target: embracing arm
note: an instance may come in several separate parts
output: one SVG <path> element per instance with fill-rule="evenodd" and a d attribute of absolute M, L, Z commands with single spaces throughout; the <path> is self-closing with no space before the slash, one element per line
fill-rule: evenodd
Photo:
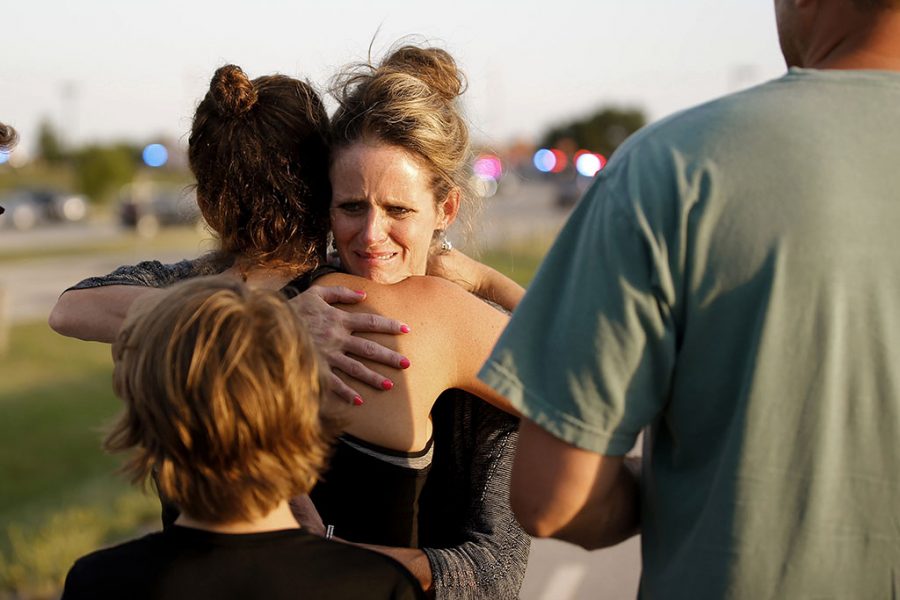
<path fill-rule="evenodd" d="M 510 492 L 512 506 L 518 520 L 529 533 L 536 537 L 552 537 L 576 544 L 590 550 L 614 545 L 638 533 L 640 522 L 638 477 L 633 459 L 599 454 L 580 449 L 557 438 L 531 421 L 523 420 L 520 428 L 519 443 L 514 462 Z"/>
<path fill-rule="evenodd" d="M 60 334 L 89 341 L 113 342 L 132 303 L 137 299 L 157 292 L 156 288 L 162 288 L 192 277 L 221 274 L 234 262 L 226 256 L 213 253 L 196 259 L 167 264 L 156 261 L 145 261 L 135 265 L 122 266 L 107 275 L 89 278 L 63 292 L 50 314 L 49 326 Z M 367 356 L 376 362 L 403 368 L 409 362 L 396 352 L 354 336 L 354 332 L 367 331 L 398 334 L 404 331 L 404 325 L 398 321 L 374 315 L 360 314 L 353 315 L 329 306 L 335 303 L 351 304 L 363 301 L 366 296 L 344 287 L 318 287 L 295 296 L 290 302 L 307 324 L 318 346 L 332 367 L 343 368 L 365 383 L 379 389 L 385 377 L 359 363 L 355 369 L 345 368 L 348 362 L 357 363 L 347 353 Z M 352 402 L 356 392 L 335 377 L 332 382 L 337 394 Z"/>
<path fill-rule="evenodd" d="M 129 309 L 137 298 L 162 292 L 158 289 L 133 285 L 113 285 L 100 287 L 68 290 L 61 295 L 53 308 L 49 317 L 49 324 L 52 329 L 62 335 L 89 341 L 112 343 L 115 339 Z"/>
<path fill-rule="evenodd" d="M 513 311 L 524 295 L 525 289 L 510 278 L 494 269 L 454 249 L 447 253 L 441 254 L 435 254 L 429 257 L 428 270 L 428 275 L 439 277 L 457 284 L 467 291 L 496 304 L 508 311 Z"/>
<path fill-rule="evenodd" d="M 164 264 L 157 261 L 145 261 L 135 265 L 122 266 L 107 275 L 85 279 L 67 290 L 60 296 L 49 317 L 49 326 L 60 334 L 85 340 L 111 343 L 115 338 L 129 308 L 137 298 L 154 293 L 154 288 L 162 288 L 182 279 L 203 274 L 211 274 L 219 269 L 212 260 L 204 258 L 191 261 L 186 260 L 171 264 Z"/>

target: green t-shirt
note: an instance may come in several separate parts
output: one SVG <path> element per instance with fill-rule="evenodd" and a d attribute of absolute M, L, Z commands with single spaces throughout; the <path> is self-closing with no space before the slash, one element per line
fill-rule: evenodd
<path fill-rule="evenodd" d="M 642 481 L 643 596 L 647 598 L 854 598 L 891 598 L 900 591 L 900 272 L 900 73 L 868 71 L 793 70 L 782 78 L 676 115 L 641 131 L 623 145 L 572 214 L 480 376 L 532 420 L 561 439 L 607 456 L 625 454 L 646 426 Z"/>

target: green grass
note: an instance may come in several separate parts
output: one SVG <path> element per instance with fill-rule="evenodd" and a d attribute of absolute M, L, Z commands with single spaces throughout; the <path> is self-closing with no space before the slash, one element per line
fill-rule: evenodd
<path fill-rule="evenodd" d="M 67 339 L 53 333 L 43 322 L 15 326 L 11 329 L 8 354 L 0 359 L 0 598 L 49 598 L 58 595 L 65 573 L 76 558 L 104 545 L 127 538 L 158 524 L 159 506 L 155 498 L 137 491 L 115 473 L 120 459 L 106 455 L 100 448 L 103 429 L 121 408 L 111 389 L 112 364 L 108 345 Z M 527 286 L 549 242 L 544 240 L 482 254 L 482 260 Z"/>
<path fill-rule="evenodd" d="M 516 248 L 486 251 L 480 256 L 480 260 L 508 276 L 524 287 L 529 285 L 544 255 L 546 248 L 543 244 L 539 243 L 532 248 Z"/>
<path fill-rule="evenodd" d="M 0 597 L 40 598 L 54 596 L 74 559 L 111 541 L 124 538 L 158 518 L 158 501 L 136 491 L 114 473 L 119 461 L 100 451 L 101 428 L 118 412 L 120 405 L 111 390 L 111 360 L 108 346 L 63 338 L 52 332 L 43 322 L 12 327 L 9 352 L 0 365 L 0 544 Z"/>
<path fill-rule="evenodd" d="M 50 494 L 66 493 L 78 482 L 109 471 L 115 462 L 98 452 L 99 427 L 117 412 L 119 404 L 111 392 L 111 362 L 108 346 L 63 338 L 53 333 L 45 323 L 35 323 L 12 328 L 9 354 L 0 366 L 0 439 L 6 448 L 0 455 L 0 479 L 16 483 L 0 489 L 0 516 L 40 501 Z"/>

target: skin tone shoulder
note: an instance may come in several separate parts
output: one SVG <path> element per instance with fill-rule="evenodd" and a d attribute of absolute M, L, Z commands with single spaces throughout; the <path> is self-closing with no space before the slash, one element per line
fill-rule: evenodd
<path fill-rule="evenodd" d="M 509 412 L 514 412 L 505 399 L 478 380 L 476 375 L 508 320 L 507 316 L 453 283 L 435 277 L 412 277 L 394 285 L 386 286 L 345 274 L 335 274 L 322 277 L 318 283 L 359 288 L 368 293 L 365 304 L 344 307 L 349 311 L 372 311 L 388 317 L 402 316 L 411 328 L 410 334 L 398 337 L 381 334 L 362 334 L 413 359 L 409 368 L 391 373 L 391 388 L 369 394 L 362 406 L 346 411 L 348 432 L 367 441 L 402 451 L 415 451 L 424 447 L 431 435 L 430 414 L 434 401 L 446 389 L 459 388 L 473 393 Z"/>

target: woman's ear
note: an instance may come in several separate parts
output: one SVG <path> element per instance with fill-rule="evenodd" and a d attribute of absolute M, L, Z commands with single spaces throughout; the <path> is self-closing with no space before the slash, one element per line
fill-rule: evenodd
<path fill-rule="evenodd" d="M 446 198 L 438 207 L 438 229 L 446 229 L 455 221 L 460 207 L 461 195 L 458 188 L 453 188 L 448 193 Z"/>

